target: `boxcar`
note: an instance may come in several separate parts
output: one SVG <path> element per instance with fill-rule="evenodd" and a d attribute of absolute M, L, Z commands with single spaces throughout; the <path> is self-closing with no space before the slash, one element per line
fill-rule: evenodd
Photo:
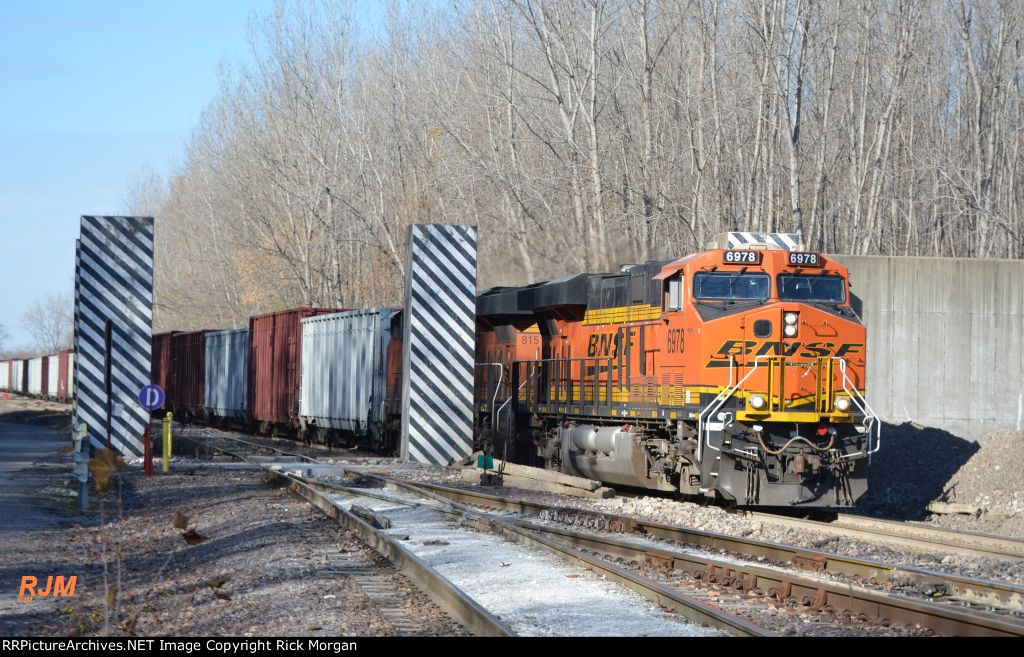
<path fill-rule="evenodd" d="M 297 419 L 301 345 L 301 320 L 309 317 L 340 312 L 346 309 L 326 309 L 300 308 L 261 315 L 250 318 L 249 337 L 250 341 L 249 380 L 249 408 L 252 419 L 260 423 L 260 431 L 267 432 L 275 427 L 294 428 Z"/>
<path fill-rule="evenodd" d="M 27 386 L 24 391 L 31 396 L 38 396 L 42 394 L 43 372 L 43 357 L 28 359 L 27 374 Z"/>
<path fill-rule="evenodd" d="M 208 332 L 205 338 L 205 411 L 212 418 L 235 420 L 245 420 L 247 416 L 249 357 L 249 332 L 247 328 Z"/>
<path fill-rule="evenodd" d="M 171 343 L 173 371 L 171 388 L 167 392 L 171 409 L 176 416 L 189 419 L 205 416 L 205 396 L 204 392 L 206 371 L 205 363 L 206 351 L 205 339 L 206 331 L 195 331 L 184 333 L 178 333 L 172 336 Z"/>
<path fill-rule="evenodd" d="M 59 360 L 59 354 L 54 354 L 45 358 L 44 377 L 45 377 L 44 394 L 48 399 L 56 400 L 58 396 Z"/>
<path fill-rule="evenodd" d="M 177 332 L 172 331 L 154 335 L 152 339 L 152 361 L 151 382 L 161 387 L 167 395 L 164 405 L 158 410 L 165 411 L 171 408 L 169 396 L 173 383 L 173 362 L 172 341 Z"/>
<path fill-rule="evenodd" d="M 21 394 L 25 393 L 28 387 L 27 382 L 28 373 L 27 360 L 22 359 L 18 359 L 11 362 L 12 369 L 11 382 L 11 391 Z"/>
<path fill-rule="evenodd" d="M 63 350 L 58 357 L 58 376 L 56 398 L 62 401 L 69 401 L 73 398 L 74 392 L 74 372 L 75 354 L 73 350 Z"/>
<path fill-rule="evenodd" d="M 321 442 L 331 442 L 332 438 L 352 438 L 367 439 L 372 447 L 378 449 L 398 446 L 396 436 L 390 431 L 386 411 L 388 347 L 392 336 L 392 321 L 401 310 L 394 308 L 370 308 L 302 319 L 300 403 L 299 408 L 300 428 Z"/>

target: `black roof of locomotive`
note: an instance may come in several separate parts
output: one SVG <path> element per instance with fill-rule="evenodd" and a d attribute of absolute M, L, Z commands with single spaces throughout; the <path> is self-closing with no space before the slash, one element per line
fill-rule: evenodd
<path fill-rule="evenodd" d="M 589 273 L 569 275 L 520 287 L 495 287 L 480 293 L 477 298 L 477 315 L 487 317 L 505 316 L 510 318 L 528 316 L 543 309 L 567 306 L 603 308 L 629 305 L 644 300 L 651 302 L 648 297 L 655 296 L 654 302 L 660 303 L 660 286 L 647 284 L 669 261 L 657 261 L 628 266 L 627 271 L 616 273 Z M 642 291 L 642 298 L 631 298 L 637 295 L 637 290 Z M 634 278 L 639 285 L 629 285 Z"/>

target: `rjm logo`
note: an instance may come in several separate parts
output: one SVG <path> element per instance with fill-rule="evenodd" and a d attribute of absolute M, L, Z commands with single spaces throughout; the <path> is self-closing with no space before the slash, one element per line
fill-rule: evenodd
<path fill-rule="evenodd" d="M 48 576 L 45 589 L 37 588 L 38 580 L 35 576 L 23 576 L 18 597 L 18 602 L 30 602 L 33 597 L 74 597 L 77 580 L 77 576 L 71 576 L 66 579 L 62 576 Z"/>

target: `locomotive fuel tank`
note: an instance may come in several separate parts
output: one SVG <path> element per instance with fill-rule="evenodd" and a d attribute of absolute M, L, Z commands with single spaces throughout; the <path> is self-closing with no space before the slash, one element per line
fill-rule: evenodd
<path fill-rule="evenodd" d="M 569 425 L 561 427 L 558 433 L 561 465 L 570 474 L 621 486 L 675 490 L 670 484 L 660 482 L 649 474 L 647 451 L 642 443 L 642 435 L 632 425 L 612 426 L 601 426 L 590 424 Z"/>

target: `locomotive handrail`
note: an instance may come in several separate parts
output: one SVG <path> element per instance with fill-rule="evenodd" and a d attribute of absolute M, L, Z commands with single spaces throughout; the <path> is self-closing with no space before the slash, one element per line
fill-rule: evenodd
<path fill-rule="evenodd" d="M 515 392 L 506 399 L 504 403 L 499 407 L 495 413 L 495 418 L 494 429 L 496 432 L 497 422 L 497 418 L 500 417 L 500 413 L 506 408 L 514 398 L 518 398 L 519 394 L 523 388 L 528 383 L 529 379 L 537 373 L 537 369 L 533 368 L 534 371 L 526 376 Z M 509 430 L 511 430 L 511 424 L 509 424 Z"/>
<path fill-rule="evenodd" d="M 475 367 L 498 367 L 499 373 L 492 398 L 491 409 L 491 425 L 492 433 L 495 432 L 497 428 L 495 414 L 495 407 L 498 395 L 503 380 L 504 372 L 504 365 L 499 362 L 489 362 L 485 363 L 478 363 Z"/>
<path fill-rule="evenodd" d="M 702 460 L 704 443 L 706 442 L 708 448 L 717 451 L 722 451 L 710 444 L 710 429 L 708 428 L 704 437 L 706 427 L 705 416 L 714 414 L 759 367 L 761 359 L 771 357 L 767 355 L 757 355 L 754 360 L 754 367 L 739 381 L 733 384 L 733 366 L 734 358 L 730 357 L 730 385 L 722 390 L 708 406 L 707 409 L 701 411 L 698 416 L 698 436 L 704 436 L 703 440 L 698 440 L 698 460 Z"/>
<path fill-rule="evenodd" d="M 866 399 L 852 382 L 847 374 L 847 366 L 846 359 L 841 357 L 833 357 L 832 359 L 838 361 L 844 391 L 865 417 L 865 426 L 868 436 L 868 446 L 867 455 L 872 455 L 878 452 L 881 446 L 881 422 L 879 417 L 870 406 Z M 876 436 L 874 449 L 871 445 L 871 434 L 873 430 Z"/>

